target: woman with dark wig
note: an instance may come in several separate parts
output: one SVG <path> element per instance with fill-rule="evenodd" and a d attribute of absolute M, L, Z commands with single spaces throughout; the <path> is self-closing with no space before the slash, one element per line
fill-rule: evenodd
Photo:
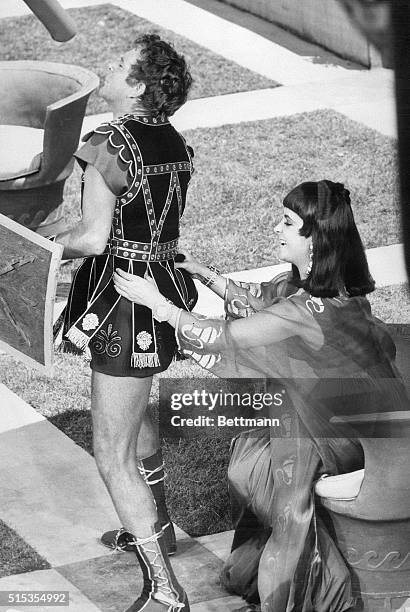
<path fill-rule="evenodd" d="M 229 590 L 239 593 L 249 601 L 260 601 L 263 612 L 342 612 L 354 606 L 350 574 L 341 555 L 315 510 L 313 486 L 321 476 L 345 473 L 363 468 L 363 452 L 355 433 L 347 427 L 341 431 L 330 419 L 337 414 L 398 410 L 406 404 L 405 390 L 394 365 L 395 347 L 383 324 L 372 316 L 366 294 L 374 290 L 361 240 L 353 217 L 348 190 L 342 184 L 324 180 L 301 183 L 284 198 L 283 220 L 274 228 L 279 240 L 279 258 L 292 264 L 292 272 L 263 284 L 237 283 L 221 277 L 215 268 L 208 268 L 185 253 L 185 260 L 178 265 L 198 277 L 224 299 L 227 320 L 198 318 L 166 302 L 152 282 L 118 271 L 113 280 L 120 295 L 150 308 L 173 326 L 181 349 L 203 367 L 221 377 L 266 378 L 267 389 L 284 389 L 287 403 L 283 408 L 284 433 L 273 427 L 242 433 L 234 442 L 229 471 L 230 483 L 237 502 L 242 506 L 242 516 L 235 535 L 233 551 L 224 568 L 223 579 Z"/>

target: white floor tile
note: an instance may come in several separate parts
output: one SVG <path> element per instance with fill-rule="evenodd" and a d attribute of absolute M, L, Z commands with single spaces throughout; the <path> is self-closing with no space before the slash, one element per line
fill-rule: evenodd
<path fill-rule="evenodd" d="M 69 612 L 100 612 L 100 610 L 71 583 L 62 576 L 55 570 L 42 570 L 28 573 L 7 576 L 0 579 L 0 591 L 69 591 L 69 607 L 55 606 L 44 606 L 40 605 L 32 606 L 28 605 L 23 607 L 11 604 L 7 607 L 0 606 L 0 609 L 6 612 L 18 612 L 22 609 L 26 612 L 61 612 L 61 610 L 69 610 Z"/>
<path fill-rule="evenodd" d="M 0 434 L 21 427 L 44 420 L 43 416 L 23 400 L 17 395 L 7 388 L 4 384 L 0 384 Z"/>

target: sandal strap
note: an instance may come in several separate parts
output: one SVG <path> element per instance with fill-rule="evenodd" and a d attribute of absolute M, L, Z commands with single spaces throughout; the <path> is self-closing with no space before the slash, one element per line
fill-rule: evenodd
<path fill-rule="evenodd" d="M 146 538 L 136 538 L 132 541 L 130 543 L 131 545 L 142 546 L 143 546 L 151 542 L 156 542 L 162 534 L 162 531 L 153 534 L 150 536 Z"/>
<path fill-rule="evenodd" d="M 146 484 L 150 485 L 154 485 L 160 482 L 164 481 L 167 476 L 166 472 L 164 471 L 165 465 L 164 463 L 153 469 L 148 469 L 144 467 L 142 461 L 138 462 L 140 463 L 138 469 Z M 163 471 L 163 475 L 157 479 L 151 480 L 154 474 L 159 473 L 157 472 Z"/>
<path fill-rule="evenodd" d="M 143 546 L 148 543 L 157 541 L 159 538 L 163 536 L 164 531 L 170 524 L 170 522 L 167 523 L 161 527 L 160 531 L 157 532 L 146 538 L 138 538 L 134 536 L 131 537 L 135 538 L 127 543 L 131 545 L 142 546 Z M 129 533 L 128 531 L 122 528 L 124 532 Z"/>
<path fill-rule="evenodd" d="M 175 601 L 175 600 L 168 597 L 162 593 L 157 592 L 152 598 L 156 600 L 169 606 L 170 606 L 169 611 L 170 612 L 176 612 L 181 609 L 185 607 L 185 603 L 183 602 Z"/>

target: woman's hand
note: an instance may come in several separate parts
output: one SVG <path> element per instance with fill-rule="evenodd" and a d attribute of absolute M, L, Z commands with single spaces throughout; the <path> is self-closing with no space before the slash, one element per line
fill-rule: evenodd
<path fill-rule="evenodd" d="M 153 309 L 157 303 L 161 301 L 163 297 L 156 286 L 155 281 L 151 278 L 146 279 L 126 272 L 117 268 L 113 277 L 115 289 L 119 294 L 133 302 L 140 304 L 149 308 Z"/>
<path fill-rule="evenodd" d="M 177 256 L 182 254 L 184 258 L 182 262 L 175 262 L 175 268 L 180 268 L 185 269 L 189 273 L 194 276 L 201 275 L 201 271 L 203 272 L 207 268 L 191 255 L 188 251 L 180 249 Z"/>

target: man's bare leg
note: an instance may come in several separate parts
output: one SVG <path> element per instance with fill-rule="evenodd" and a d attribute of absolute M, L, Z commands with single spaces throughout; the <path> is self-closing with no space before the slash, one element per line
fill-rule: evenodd
<path fill-rule="evenodd" d="M 189 612 L 189 604 L 185 593 L 176 578 L 168 559 L 162 533 L 158 523 L 157 512 L 153 496 L 149 487 L 145 482 L 138 469 L 136 454 L 136 443 L 148 402 L 152 378 L 113 377 L 93 371 L 92 376 L 92 406 L 94 454 L 99 471 L 107 487 L 120 519 L 127 531 L 135 536 L 133 543 L 143 575 L 143 591 L 136 601 L 125 612 L 175 612 Z"/>
<path fill-rule="evenodd" d="M 159 522 L 162 527 L 166 526 L 164 530 L 164 539 L 169 556 L 176 553 L 176 542 L 175 531 L 167 509 L 164 485 L 165 474 L 162 455 L 159 443 L 158 426 L 154 421 L 149 410 L 150 409 L 146 409 L 142 419 L 136 445 L 137 466 L 145 481 L 149 485 L 155 500 Z M 114 529 L 106 532 L 102 534 L 101 540 L 104 545 L 110 548 L 129 551 L 133 549 L 127 544 L 128 534 L 122 530 Z"/>
<path fill-rule="evenodd" d="M 136 455 L 136 443 L 147 406 L 153 377 L 144 378 L 114 377 L 92 371 L 92 396 L 91 401 L 92 409 L 94 454 L 99 471 L 108 489 L 122 524 L 132 533 L 139 537 L 145 537 L 151 534 L 151 529 L 157 520 L 157 512 L 152 495 L 138 469 Z M 136 510 L 138 507 L 138 519 Z"/>
<path fill-rule="evenodd" d="M 158 428 L 156 424 L 153 420 L 149 410 L 146 410 L 142 421 L 136 444 L 136 453 L 137 459 L 142 460 L 155 454 L 158 450 L 160 446 L 159 441 Z"/>

